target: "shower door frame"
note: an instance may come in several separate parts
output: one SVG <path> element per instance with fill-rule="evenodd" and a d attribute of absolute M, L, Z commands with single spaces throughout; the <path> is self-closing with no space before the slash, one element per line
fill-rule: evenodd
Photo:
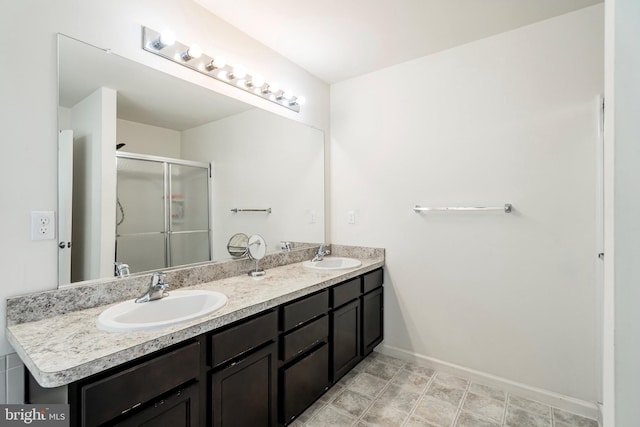
<path fill-rule="evenodd" d="M 204 263 L 212 261 L 212 234 L 211 225 L 212 221 L 211 214 L 211 181 L 212 177 L 211 168 L 211 163 L 200 162 L 166 157 L 125 152 L 116 152 L 116 195 L 118 182 L 117 177 L 117 159 L 120 158 L 161 163 L 163 167 L 164 214 L 164 230 L 160 233 L 164 235 L 164 254 L 165 268 L 174 268 L 178 266 L 172 266 L 171 237 L 174 234 L 187 234 L 207 232 L 208 250 L 208 261 L 199 261 L 183 265 L 191 265 Z M 188 166 L 202 168 L 207 170 L 207 230 L 173 231 L 171 226 L 172 212 L 172 195 L 171 165 Z M 158 234 L 155 232 L 144 232 L 140 233 L 127 233 L 128 236 L 139 235 Z M 115 238 L 122 236 L 116 232 Z"/>

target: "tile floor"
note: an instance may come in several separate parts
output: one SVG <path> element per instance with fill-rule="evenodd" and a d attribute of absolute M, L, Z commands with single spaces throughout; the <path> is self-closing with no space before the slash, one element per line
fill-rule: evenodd
<path fill-rule="evenodd" d="M 293 423 L 290 427 L 322 427 L 335 426 L 342 427 L 353 426 L 414 427 L 418 426 L 437 427 L 598 427 L 598 423 L 594 420 L 577 415 L 485 385 L 374 352 L 364 360 L 328 391 Z"/>

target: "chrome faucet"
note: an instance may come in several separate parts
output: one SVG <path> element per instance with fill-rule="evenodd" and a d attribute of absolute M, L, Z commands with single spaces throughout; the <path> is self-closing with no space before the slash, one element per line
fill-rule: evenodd
<path fill-rule="evenodd" d="M 311 262 L 315 262 L 322 261 L 324 256 L 330 254 L 330 250 L 324 250 L 324 244 L 320 244 L 320 246 L 317 251 L 315 255 L 312 259 Z"/>
<path fill-rule="evenodd" d="M 120 278 L 127 277 L 130 275 L 129 265 L 121 262 L 116 262 L 115 265 L 115 276 Z"/>
<path fill-rule="evenodd" d="M 166 273 L 158 272 L 152 274 L 151 283 L 147 291 L 141 296 L 135 300 L 135 303 L 141 303 L 161 299 L 170 295 L 166 291 L 169 285 L 163 282 L 166 278 Z"/>

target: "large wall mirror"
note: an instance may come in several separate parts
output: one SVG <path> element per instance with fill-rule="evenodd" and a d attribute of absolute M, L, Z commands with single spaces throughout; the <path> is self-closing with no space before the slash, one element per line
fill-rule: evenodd
<path fill-rule="evenodd" d="M 321 131 L 227 97 L 208 89 L 63 35 L 58 35 L 59 83 L 59 285 L 115 276 L 117 263 L 128 264 L 131 273 L 136 273 L 228 258 L 227 241 L 236 233 L 261 234 L 267 242 L 268 252 L 281 251 L 281 241 L 320 242 L 324 241 L 324 135 Z"/>

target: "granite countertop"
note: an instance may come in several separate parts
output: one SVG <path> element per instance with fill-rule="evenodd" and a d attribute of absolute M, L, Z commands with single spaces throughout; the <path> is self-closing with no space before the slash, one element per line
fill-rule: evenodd
<path fill-rule="evenodd" d="M 304 268 L 300 262 L 268 269 L 265 277 L 253 278 L 245 274 L 185 287 L 179 289 L 198 289 L 218 291 L 228 296 L 228 303 L 221 309 L 205 317 L 170 327 L 151 331 L 131 332 L 106 332 L 96 328 L 96 321 L 100 313 L 113 304 L 86 309 L 29 322 L 8 325 L 7 338 L 38 383 L 46 388 L 62 386 L 161 349 L 311 293 L 333 285 L 375 269 L 384 265 L 384 255 L 359 259 L 363 262 L 360 267 L 348 270 L 320 271 Z"/>

